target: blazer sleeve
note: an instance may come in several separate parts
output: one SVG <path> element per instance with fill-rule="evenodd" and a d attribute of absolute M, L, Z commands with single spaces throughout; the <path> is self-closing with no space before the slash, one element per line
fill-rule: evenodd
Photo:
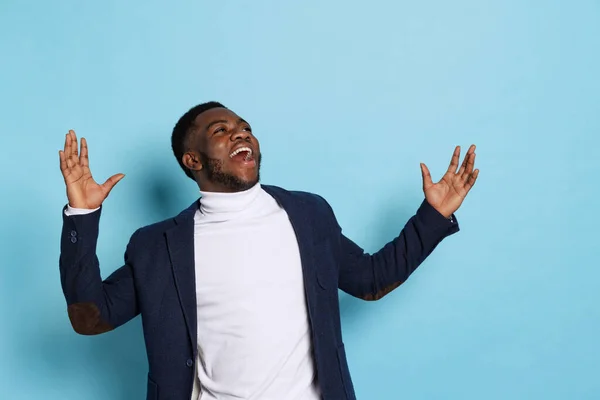
<path fill-rule="evenodd" d="M 338 288 L 353 296 L 366 300 L 378 300 L 402 284 L 417 268 L 445 237 L 458 232 L 459 227 L 454 215 L 448 220 L 424 200 L 415 215 L 410 218 L 398 236 L 374 254 L 368 254 L 359 246 L 340 232 L 338 260 L 339 270 Z"/>
<path fill-rule="evenodd" d="M 103 281 L 100 274 L 99 262 L 96 253 L 96 248 L 99 231 L 99 221 L 102 209 L 83 215 L 65 215 L 63 208 L 63 224 L 60 243 L 61 251 L 59 261 L 59 265 L 62 289 L 66 300 L 69 318 L 74 329 L 78 333 L 88 335 L 100 334 L 111 330 L 127 322 L 139 313 L 134 282 L 133 268 L 131 263 L 130 256 L 134 250 L 134 235 L 126 248 L 124 264 Z"/>

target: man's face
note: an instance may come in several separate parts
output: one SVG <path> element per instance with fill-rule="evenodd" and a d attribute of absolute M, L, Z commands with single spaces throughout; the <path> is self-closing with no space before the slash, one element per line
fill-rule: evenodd
<path fill-rule="evenodd" d="M 191 169 L 198 171 L 197 177 L 201 190 L 219 192 L 235 192 L 249 189 L 259 181 L 259 173 L 261 157 L 259 143 L 252 133 L 250 125 L 232 111 L 225 108 L 213 108 L 198 115 L 195 120 L 194 126 L 188 139 L 188 151 L 184 156 L 184 162 Z M 191 167 L 189 163 L 196 156 L 198 163 Z"/>

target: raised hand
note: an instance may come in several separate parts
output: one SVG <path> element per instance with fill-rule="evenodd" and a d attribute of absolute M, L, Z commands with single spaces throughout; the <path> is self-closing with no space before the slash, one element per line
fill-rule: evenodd
<path fill-rule="evenodd" d="M 448 170 L 439 182 L 434 184 L 431 178 L 431 175 L 426 165 L 421 162 L 421 168 L 423 180 L 423 188 L 426 200 L 439 212 L 448 219 L 460 206 L 468 193 L 475 183 L 479 172 L 478 168 L 474 170 L 475 156 L 475 145 L 471 145 L 466 155 L 460 168 L 457 173 L 460 154 L 460 146 L 455 148 Z"/>
<path fill-rule="evenodd" d="M 64 150 L 59 151 L 60 167 L 66 186 L 67 195 L 70 206 L 75 208 L 92 209 L 98 208 L 106 198 L 112 189 L 124 176 L 124 174 L 116 174 L 110 177 L 105 183 L 101 184 L 96 183 L 93 178 L 89 167 L 88 148 L 85 138 L 81 138 L 81 153 L 78 152 L 78 144 L 76 135 L 74 131 L 70 130 L 65 139 Z"/>

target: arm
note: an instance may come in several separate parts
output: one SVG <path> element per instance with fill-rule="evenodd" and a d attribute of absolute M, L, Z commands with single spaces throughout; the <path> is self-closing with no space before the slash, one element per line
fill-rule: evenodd
<path fill-rule="evenodd" d="M 459 231 L 459 227 L 455 219 L 446 219 L 425 200 L 416 213 L 407 223 L 398 236 L 377 252 L 370 255 L 340 232 L 340 257 L 339 288 L 350 295 L 366 300 L 378 300 L 403 283 L 416 269 L 444 238 Z"/>
<path fill-rule="evenodd" d="M 61 251 L 59 263 L 62 289 L 67 302 L 69 318 L 74 329 L 78 334 L 93 335 L 102 333 L 112 330 L 130 320 L 139 313 L 133 279 L 133 271 L 129 258 L 133 245 L 133 240 L 129 243 L 125 256 L 125 264 L 110 275 L 106 280 L 102 281 L 100 274 L 99 263 L 96 253 L 96 247 L 98 235 L 98 227 L 101 209 L 88 214 L 68 216 L 63 213 L 63 226 L 61 236 Z"/>
<path fill-rule="evenodd" d="M 460 207 L 466 196 L 475 183 L 479 170 L 474 170 L 475 154 L 475 146 L 471 145 L 459 169 L 460 147 L 456 147 L 447 171 L 438 183 L 433 184 L 428 168 L 421 163 L 425 199 L 415 215 L 410 219 L 397 237 L 373 255 L 367 254 L 358 246 L 340 232 L 340 256 L 339 288 L 352 295 L 367 300 L 378 300 L 402 284 L 446 236 L 456 233 L 459 229 L 453 213 Z"/>
<path fill-rule="evenodd" d="M 101 185 L 97 184 L 92 178 L 89 166 L 87 143 L 82 138 L 81 147 L 81 157 L 78 153 L 77 139 L 74 132 L 70 131 L 66 136 L 64 150 L 59 152 L 60 166 L 66 185 L 69 205 L 63 212 L 63 226 L 61 236 L 61 253 L 59 262 L 62 288 L 67 302 L 69 318 L 75 331 L 81 334 L 93 335 L 109 331 L 133 318 L 139 312 L 137 307 L 132 267 L 128 258 L 132 247 L 132 240 L 125 255 L 125 265 L 114 272 L 103 282 L 100 276 L 99 264 L 96 253 L 99 220 L 101 212 L 100 206 L 114 186 L 124 176 L 120 174 L 114 175 Z"/>

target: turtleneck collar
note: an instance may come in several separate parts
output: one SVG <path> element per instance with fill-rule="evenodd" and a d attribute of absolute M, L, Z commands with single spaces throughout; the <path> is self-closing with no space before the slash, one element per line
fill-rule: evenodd
<path fill-rule="evenodd" d="M 200 211 L 204 216 L 221 217 L 225 217 L 233 213 L 237 213 L 241 211 L 246 210 L 251 206 L 261 192 L 261 187 L 259 182 L 256 185 L 249 189 L 244 191 L 231 193 L 215 192 L 208 192 L 200 191 L 201 196 L 200 201 Z"/>

